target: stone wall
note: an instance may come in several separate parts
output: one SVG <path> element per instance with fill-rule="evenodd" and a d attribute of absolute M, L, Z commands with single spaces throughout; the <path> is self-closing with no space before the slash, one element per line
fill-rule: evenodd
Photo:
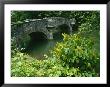
<path fill-rule="evenodd" d="M 52 32 L 51 33 L 49 29 L 51 28 L 55 29 L 59 26 L 63 24 L 65 24 L 69 26 L 69 30 L 71 34 L 72 30 L 73 32 L 72 27 L 71 25 L 75 24 L 75 19 L 70 19 L 59 17 L 48 17 L 50 18 L 36 19 L 28 19 L 23 22 L 23 23 L 17 25 L 13 24 L 15 25 L 12 25 L 12 32 L 11 30 L 12 40 L 14 37 L 15 42 L 18 44 L 17 47 L 20 47 L 22 43 L 23 47 L 25 47 L 25 44 L 29 42 L 30 39 L 29 34 L 33 32 L 40 32 L 44 33 L 47 37 L 47 39 L 53 39 Z"/>

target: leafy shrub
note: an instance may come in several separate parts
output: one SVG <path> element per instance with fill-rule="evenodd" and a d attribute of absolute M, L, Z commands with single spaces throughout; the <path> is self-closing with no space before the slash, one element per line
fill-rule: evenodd
<path fill-rule="evenodd" d="M 72 35 L 63 34 L 64 37 L 64 41 L 60 43 L 57 43 L 56 46 L 52 52 L 51 50 L 51 56 L 46 55 L 44 56 L 48 59 L 44 60 L 42 60 L 32 59 L 30 56 L 19 52 L 13 53 L 12 62 L 12 71 L 11 69 L 12 76 L 35 76 L 33 77 L 37 76 L 44 77 L 44 76 L 49 77 L 47 76 L 59 77 L 76 76 L 74 77 L 85 76 L 99 76 L 99 71 L 97 71 L 97 67 L 95 67 L 99 65 L 99 59 L 100 57 L 98 52 L 93 48 L 94 42 L 94 41 L 89 38 L 80 37 L 80 34 L 76 34 Z"/>
<path fill-rule="evenodd" d="M 53 57 L 54 55 L 57 59 L 57 63 L 58 61 L 61 65 L 62 64 L 63 67 L 66 67 L 73 68 L 71 67 L 78 68 L 81 72 L 86 71 L 86 73 L 88 72 L 92 72 L 96 73 L 93 71 L 97 71 L 96 69 L 96 65 L 100 64 L 99 63 L 99 59 L 100 57 L 98 52 L 95 52 L 97 51 L 93 48 L 94 42 L 94 41 L 89 38 L 88 39 L 83 37 L 79 37 L 81 36 L 78 34 L 73 35 L 69 36 L 70 35 L 63 34 L 64 38 L 64 42 L 60 43 L 57 43 L 57 44 L 53 52 Z"/>

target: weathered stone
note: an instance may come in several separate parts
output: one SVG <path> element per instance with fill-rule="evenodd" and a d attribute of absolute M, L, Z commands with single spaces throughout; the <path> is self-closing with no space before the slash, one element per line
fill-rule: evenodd
<path fill-rule="evenodd" d="M 47 37 L 47 39 L 53 39 L 53 35 L 52 30 L 55 31 L 56 28 L 57 30 L 57 27 L 64 24 L 68 25 L 70 33 L 72 33 L 72 27 L 71 25 L 75 24 L 75 19 L 73 18 L 74 19 L 70 19 L 59 17 L 48 17 L 50 18 L 36 19 L 28 19 L 24 21 L 25 22 L 19 25 L 12 25 L 12 29 L 11 34 L 12 32 L 11 36 L 12 34 L 12 39 L 14 38 L 15 41 L 16 39 L 16 44 L 19 44 L 16 46 L 20 47 L 21 43 L 24 47 L 27 45 L 25 45 L 29 40 L 29 34 L 33 32 L 40 32 L 44 33 Z"/>

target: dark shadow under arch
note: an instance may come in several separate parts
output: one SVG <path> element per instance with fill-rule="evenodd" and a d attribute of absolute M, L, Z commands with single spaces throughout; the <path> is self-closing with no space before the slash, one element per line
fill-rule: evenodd
<path fill-rule="evenodd" d="M 70 28 L 67 24 L 63 24 L 57 27 L 60 31 L 62 33 L 70 34 Z"/>
<path fill-rule="evenodd" d="M 70 28 L 67 24 L 63 24 L 61 25 L 56 28 L 57 32 L 53 33 L 53 37 L 54 39 L 61 38 L 62 39 L 63 38 L 62 33 L 69 34 L 70 34 Z"/>
<path fill-rule="evenodd" d="M 41 45 L 48 41 L 47 38 L 47 36 L 42 32 L 33 32 L 29 34 L 30 38 L 30 40 L 28 46 L 26 47 L 26 51 L 30 51 L 35 47 L 33 46 Z"/>
<path fill-rule="evenodd" d="M 32 40 L 36 41 L 37 40 L 46 40 L 47 38 L 47 36 L 42 32 L 33 32 L 29 34 L 29 35 L 31 39 Z"/>

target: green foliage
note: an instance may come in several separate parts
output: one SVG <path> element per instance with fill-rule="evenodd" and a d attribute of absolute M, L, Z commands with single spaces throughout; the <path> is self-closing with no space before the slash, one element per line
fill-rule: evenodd
<path fill-rule="evenodd" d="M 64 41 L 60 43 L 57 43 L 56 46 L 52 52 L 51 50 L 52 56 L 45 55 L 45 57 L 48 59 L 44 60 L 41 60 L 33 59 L 28 55 L 18 52 L 14 53 L 14 56 L 12 56 L 12 72 L 11 70 L 12 76 L 31 76 L 43 76 L 41 77 L 48 76 L 46 77 L 50 76 L 59 77 L 64 76 L 62 77 L 69 76 L 73 76 L 77 77 L 82 76 L 88 76 L 86 77 L 93 76 L 99 76 L 99 71 L 97 71 L 97 66 L 99 65 L 99 61 L 100 57 L 98 52 L 93 48 L 94 42 L 92 39 L 88 38 L 87 39 L 84 37 L 80 37 L 80 34 L 69 35 L 63 34 L 64 38 Z"/>
<path fill-rule="evenodd" d="M 16 24 L 20 24 L 21 22 L 20 21 L 24 22 L 23 21 L 23 20 L 28 19 L 36 19 L 48 17 L 62 17 L 72 19 L 70 18 L 75 18 L 77 23 L 76 24 L 75 26 L 79 26 L 81 24 L 87 22 L 85 21 L 89 21 L 90 23 L 91 19 L 91 18 L 95 21 L 100 20 L 99 13 L 100 15 L 99 11 L 12 11 L 11 14 L 11 20 L 12 24 L 15 23 Z M 97 20 L 93 19 L 96 18 L 97 18 Z"/>
<path fill-rule="evenodd" d="M 87 21 L 86 22 L 81 24 L 81 26 L 79 26 L 79 31 L 85 33 L 83 32 L 87 33 L 92 32 L 96 30 L 99 30 L 100 28 L 100 19 L 98 15 L 96 14 L 98 13 L 93 13 L 91 17 L 87 18 L 89 17 L 86 18 Z"/>
<path fill-rule="evenodd" d="M 64 42 L 60 43 L 57 44 L 53 52 L 53 57 L 54 55 L 57 59 L 57 63 L 58 61 L 61 65 L 62 64 L 63 67 L 67 67 L 71 68 L 72 67 L 77 68 L 81 71 L 79 72 L 85 72 L 83 71 L 90 72 L 91 72 L 91 76 L 93 71 L 94 72 L 93 75 L 94 73 L 97 74 L 94 71 L 98 70 L 96 69 L 96 65 L 100 64 L 99 63 L 99 53 L 97 52 L 96 51 L 93 47 L 94 45 L 94 41 L 92 39 L 88 38 L 87 39 L 83 37 L 79 37 L 81 36 L 79 34 L 71 35 L 72 36 L 64 34 L 63 33 L 64 38 Z"/>

